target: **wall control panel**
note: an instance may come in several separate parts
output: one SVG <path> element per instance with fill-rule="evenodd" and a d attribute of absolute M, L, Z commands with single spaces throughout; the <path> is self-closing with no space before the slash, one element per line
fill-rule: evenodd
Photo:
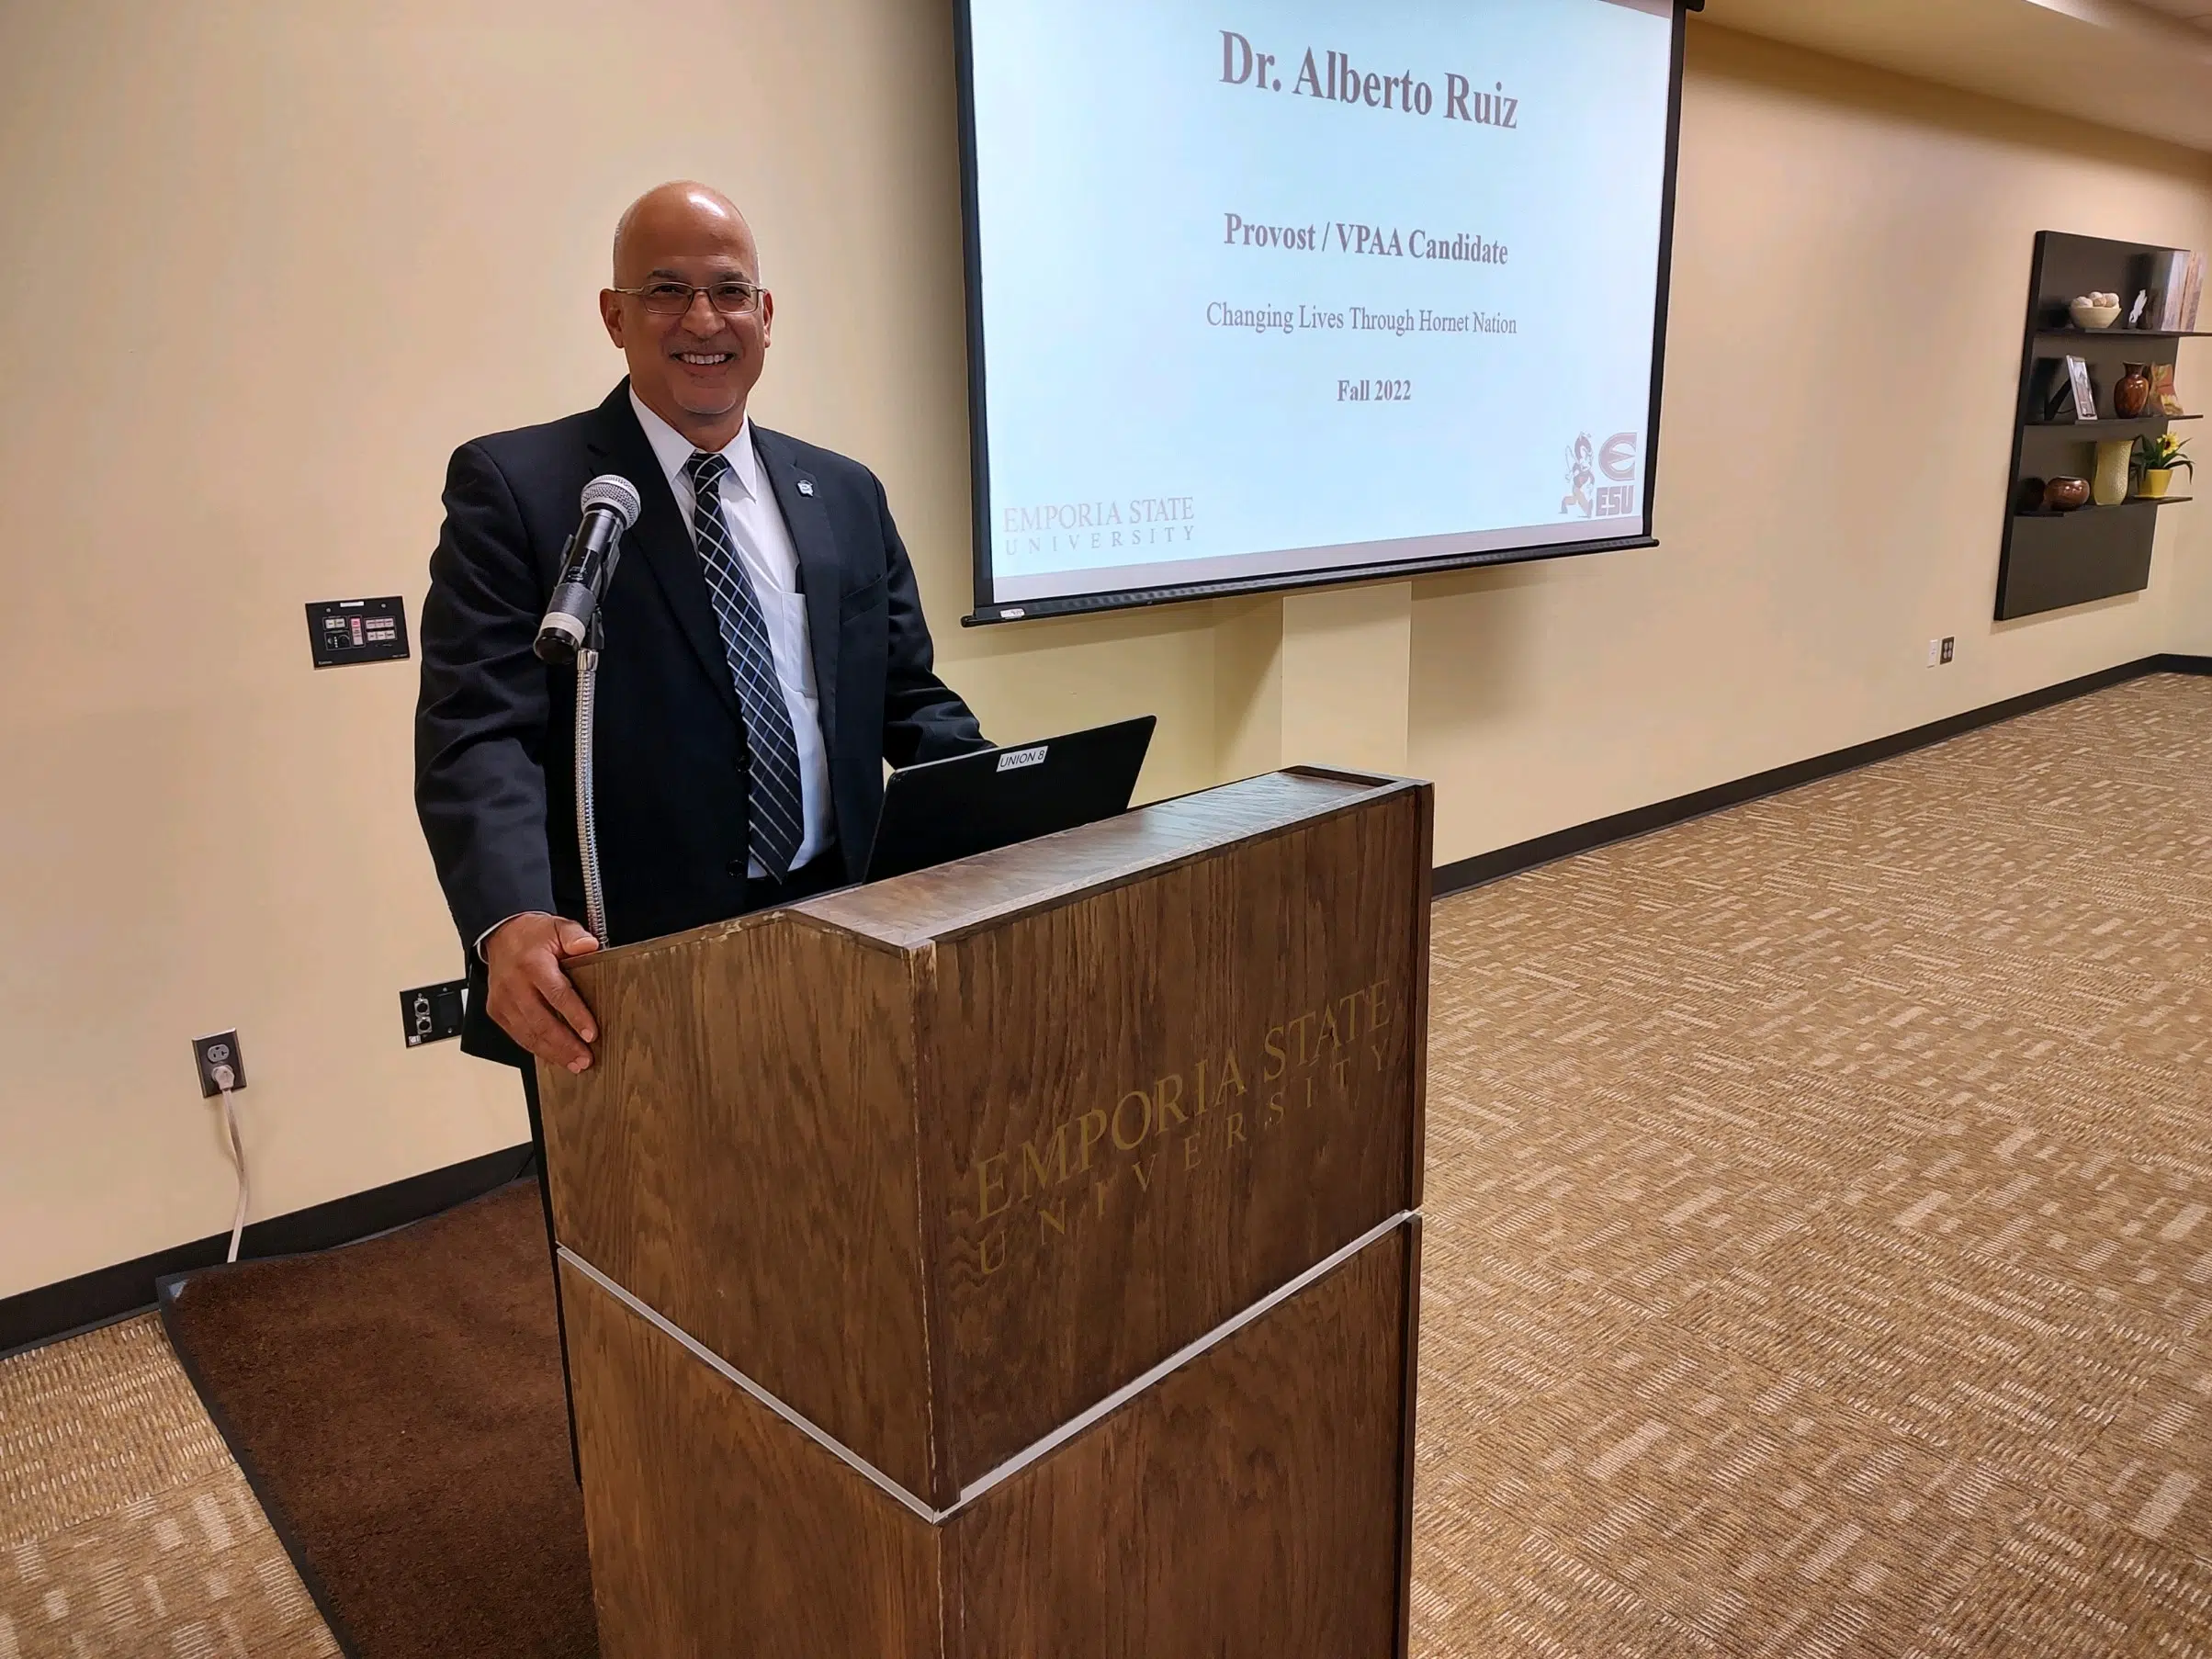
<path fill-rule="evenodd" d="M 402 597 L 390 597 L 311 602 L 306 607 L 313 664 L 318 669 L 363 662 L 405 659 L 410 653 Z"/>

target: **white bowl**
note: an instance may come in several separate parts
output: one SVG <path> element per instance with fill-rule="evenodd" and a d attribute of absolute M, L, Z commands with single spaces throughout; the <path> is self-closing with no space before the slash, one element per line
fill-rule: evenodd
<path fill-rule="evenodd" d="M 2076 298 L 2069 305 L 2070 313 L 2076 326 L 2087 330 L 2101 330 L 2109 328 L 2119 317 L 2121 309 L 2117 304 L 2106 305 L 2094 305 L 2084 299 Z"/>

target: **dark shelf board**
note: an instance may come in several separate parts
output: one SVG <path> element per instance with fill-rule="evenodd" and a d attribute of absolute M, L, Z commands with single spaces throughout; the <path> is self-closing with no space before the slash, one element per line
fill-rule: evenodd
<path fill-rule="evenodd" d="M 2087 503 L 2079 508 L 2062 512 L 2048 509 L 2016 512 L 2014 517 L 2038 519 L 2073 518 L 2123 511 L 2139 506 L 2155 507 L 2189 502 L 2193 497 L 2170 495 L 2161 498 L 2132 497 L 2125 502 L 2109 506 Z"/>
<path fill-rule="evenodd" d="M 2037 329 L 2037 337 L 2063 336 L 2078 338 L 2169 339 L 2212 337 L 2212 331 L 2172 331 L 2112 328 L 2097 330 L 2083 329 L 2069 325 Z"/>
<path fill-rule="evenodd" d="M 2125 419 L 2103 418 L 2094 422 L 2066 421 L 2030 421 L 2020 423 L 2026 431 L 2078 431 L 2083 437 L 2123 435 L 2158 427 L 2171 422 L 2194 420 L 2205 418 L 2202 414 L 2183 414 L 2174 416 L 2150 415 Z"/>

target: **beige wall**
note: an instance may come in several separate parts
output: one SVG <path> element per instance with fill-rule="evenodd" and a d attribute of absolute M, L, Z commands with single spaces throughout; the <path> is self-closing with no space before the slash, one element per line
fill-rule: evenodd
<path fill-rule="evenodd" d="M 2166 650 L 2200 657 L 2212 657 L 2212 527 L 2195 520 L 2177 520 L 2163 546 L 2166 555 L 2161 568 L 2154 570 L 2154 580 L 2162 581 L 2168 615 Z M 2193 357 L 2201 375 L 2212 358 L 2202 342 L 2186 347 L 2185 363 Z M 2182 480 L 2185 487 L 2212 491 L 2212 471 L 2207 471 L 2204 485 L 2195 485 L 2187 474 Z"/>
<path fill-rule="evenodd" d="M 1425 583 L 1415 609 L 1411 769 L 1439 780 L 1439 860 L 1450 860 L 1844 746 L 2174 646 L 2176 576 L 2201 577 L 2212 541 L 2180 507 L 2161 531 L 2150 592 L 2046 618 L 1991 622 L 2030 253 L 2037 229 L 2212 247 L 2212 205 L 2200 156 L 2158 170 L 2151 144 L 1695 26 L 1685 108 L 1656 520 L 1661 549 Z M 2198 408 L 2212 405 L 2212 353 L 2191 342 L 2176 379 Z M 1925 641 L 1949 634 L 1959 642 L 1953 667 L 1926 670 Z"/>
<path fill-rule="evenodd" d="M 1439 858 L 1452 859 L 2172 645 L 2212 650 L 2211 548 L 2163 545 L 2150 594 L 2001 630 L 1988 617 L 2028 238 L 2041 224 L 2212 247 L 2212 202 L 2195 162 L 2161 172 L 2143 146 L 1698 29 L 1691 63 L 1657 550 L 1370 592 L 964 632 L 968 504 L 948 7 L 883 0 L 439 0 L 373 4 L 81 0 L 0 10 L 0 191 L 10 254 L 0 272 L 0 475 L 11 606 L 0 677 L 0 1295 L 218 1230 L 230 1217 L 230 1170 L 189 1075 L 188 1037 L 237 1023 L 253 1078 L 242 1103 L 264 1216 L 514 1143 L 525 1132 L 512 1077 L 398 1037 L 396 992 L 458 965 L 408 800 L 412 665 L 310 672 L 303 601 L 422 589 L 445 456 L 462 438 L 596 401 L 620 371 L 591 312 L 614 214 L 645 183 L 688 173 L 720 182 L 752 209 L 780 305 L 762 418 L 867 458 L 884 476 L 920 567 L 948 673 L 1005 737 L 1153 709 L 1164 717 L 1146 793 L 1200 787 L 1259 755 L 1350 746 L 1439 778 Z M 1918 666 L 1927 636 L 1957 633 L 1962 660 L 1940 674 Z"/>

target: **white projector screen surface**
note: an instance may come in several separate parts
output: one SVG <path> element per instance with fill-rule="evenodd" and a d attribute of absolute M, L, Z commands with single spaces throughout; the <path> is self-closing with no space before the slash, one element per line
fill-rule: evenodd
<path fill-rule="evenodd" d="M 1671 0 L 966 0 L 964 47 L 978 621 L 1650 543 L 1649 505 L 1671 180 L 1679 21 Z"/>

